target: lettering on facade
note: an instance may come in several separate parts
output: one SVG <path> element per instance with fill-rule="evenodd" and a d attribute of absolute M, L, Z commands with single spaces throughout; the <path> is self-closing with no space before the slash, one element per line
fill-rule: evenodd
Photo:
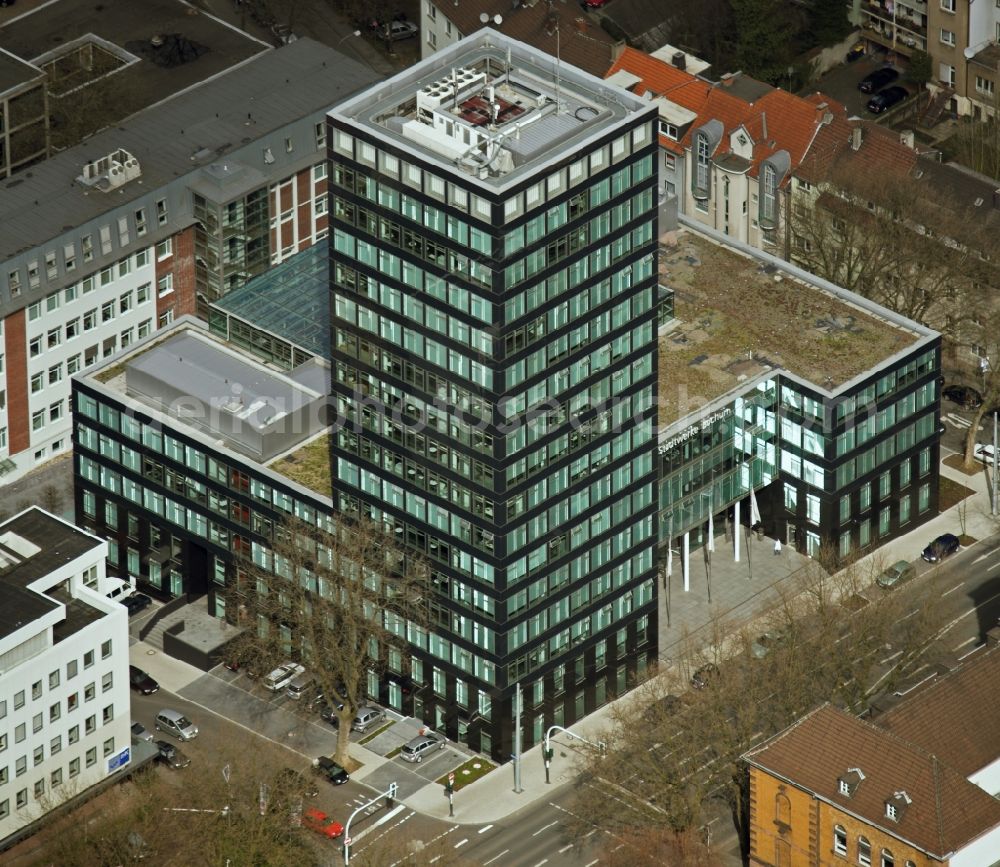
<path fill-rule="evenodd" d="M 696 434 L 710 429 L 713 424 L 732 415 L 732 408 L 728 407 L 707 416 L 699 422 L 689 427 L 671 439 L 659 445 L 658 454 L 662 456 L 678 445 L 691 438 Z"/>

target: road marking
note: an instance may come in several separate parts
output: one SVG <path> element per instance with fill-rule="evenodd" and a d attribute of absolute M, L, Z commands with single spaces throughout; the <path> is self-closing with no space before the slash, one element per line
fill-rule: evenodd
<path fill-rule="evenodd" d="M 545 864 L 548 863 L 548 859 L 546 858 L 536 864 L 535 867 L 541 867 Z"/>
<path fill-rule="evenodd" d="M 1000 563 L 997 563 L 987 568 L 987 571 L 992 571 L 993 569 L 1000 568 Z"/>
<path fill-rule="evenodd" d="M 943 592 L 941 595 L 943 597 L 948 595 L 951 593 L 964 587 L 964 583 L 959 583 L 961 584 L 956 585 L 948 590 Z M 997 566 L 1000 566 L 1000 563 L 998 563 Z"/>
<path fill-rule="evenodd" d="M 457 849 L 464 845 L 469 841 L 467 840 L 469 839 L 465 838 L 454 844 L 453 848 Z"/>
<path fill-rule="evenodd" d="M 592 860 L 594 861 L 588 863 L 585 867 L 594 867 L 592 866 L 598 864 L 599 860 L 599 859 Z"/>
<path fill-rule="evenodd" d="M 433 864 L 437 862 L 442 856 L 443 855 L 439 854 L 430 859 L 428 863 Z"/>
<path fill-rule="evenodd" d="M 570 848 L 571 850 L 575 844 L 571 843 L 566 846 L 563 846 L 559 851 L 560 856 L 564 852 L 569 852 Z"/>
<path fill-rule="evenodd" d="M 537 835 L 558 824 L 558 819 L 542 827 L 532 834 L 533 837 Z"/>
<path fill-rule="evenodd" d="M 482 828 L 477 833 L 482 834 L 490 830 L 490 829 L 495 826 L 492 824 L 488 824 Z"/>
<path fill-rule="evenodd" d="M 486 866 L 494 862 L 510 851 L 509 849 L 505 849 L 505 850 L 487 861 L 483 862 L 483 867 L 488 867 Z"/>
<path fill-rule="evenodd" d="M 383 825 L 407 807 L 403 804 L 399 804 L 392 810 L 374 822 L 372 828 Z"/>
<path fill-rule="evenodd" d="M 586 838 L 591 836 L 595 833 L 597 829 L 592 829 L 592 830 L 588 832 L 583 836 Z"/>
<path fill-rule="evenodd" d="M 977 636 L 972 636 L 955 647 L 953 650 L 957 651 L 973 642 L 977 641 Z"/>
<path fill-rule="evenodd" d="M 914 610 L 905 615 L 900 620 L 904 620 L 909 618 L 919 613 L 919 609 L 914 609 Z"/>

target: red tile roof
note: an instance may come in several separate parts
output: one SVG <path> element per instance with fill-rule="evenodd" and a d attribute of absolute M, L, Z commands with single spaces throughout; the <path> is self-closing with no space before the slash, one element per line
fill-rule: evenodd
<path fill-rule="evenodd" d="M 725 82 L 713 83 L 631 48 L 625 48 L 606 76 L 625 70 L 643 79 L 630 90 L 640 95 L 660 96 L 695 113 L 697 118 L 679 144 L 683 147 L 690 146 L 691 131 L 712 119 L 722 122 L 726 132 L 714 156 L 721 156 L 729 151 L 728 134 L 743 126 L 754 143 L 753 157 L 750 175 L 755 176 L 761 161 L 779 150 L 788 151 L 793 169 L 804 158 L 828 114 L 844 115 L 843 106 L 818 94 L 808 98 L 802 98 L 781 90 L 770 90 L 751 104 L 727 91 Z M 681 149 L 661 136 L 661 144 L 677 152 Z"/>
<path fill-rule="evenodd" d="M 743 757 L 750 764 L 784 780 L 830 804 L 863 819 L 867 823 L 938 858 L 944 858 L 1000 824 L 1000 803 L 931 753 L 880 728 L 827 704 L 817 709 Z M 860 769 L 864 777 L 851 797 L 839 793 L 838 778 L 852 769 Z M 897 821 L 886 817 L 885 803 L 899 792 L 905 792 L 910 802 Z"/>
<path fill-rule="evenodd" d="M 917 690 L 875 720 L 876 724 L 938 756 L 962 775 L 968 777 L 1000 758 L 1000 718 L 996 697 L 1000 688 L 1000 645 L 991 649 L 978 651 L 956 670 Z"/>

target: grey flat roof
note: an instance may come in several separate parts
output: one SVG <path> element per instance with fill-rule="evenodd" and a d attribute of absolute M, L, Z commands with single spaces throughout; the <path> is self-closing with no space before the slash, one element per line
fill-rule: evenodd
<path fill-rule="evenodd" d="M 376 79 L 373 71 L 335 50 L 306 38 L 264 53 L 214 79 L 130 117 L 118 127 L 107 130 L 15 176 L 0 187 L 0 255 L 2 259 L 47 243 L 50 239 L 181 177 L 218 161 L 221 155 L 250 143 L 292 121 L 322 110 Z M 94 192 L 75 181 L 86 163 L 122 147 L 140 162 L 142 176 L 110 193 Z M 204 158 L 191 159 L 196 152 L 205 152 Z"/>
<path fill-rule="evenodd" d="M 121 97 L 128 101 L 127 112 L 138 110 L 233 66 L 270 47 L 262 42 L 181 0 L 100 0 L 56 0 L 38 6 L 10 20 L 3 28 L 3 47 L 25 60 L 33 61 L 84 35 L 91 34 L 137 56 L 142 56 L 135 48 L 155 35 L 177 34 L 207 49 L 199 58 L 166 69 L 145 59 L 129 66 Z"/>
<path fill-rule="evenodd" d="M 220 407 L 219 411 L 234 414 L 251 428 L 260 431 L 286 413 L 312 402 L 316 396 L 313 390 L 294 381 L 291 376 L 275 372 L 249 358 L 236 353 L 212 336 L 192 331 L 184 331 L 157 343 L 148 350 L 126 361 L 127 370 L 144 373 L 143 384 L 164 385 L 163 389 L 151 394 L 134 391 L 129 378 L 128 395 L 137 399 L 153 401 L 157 408 L 171 404 L 177 392 L 206 408 Z M 206 427 L 213 429 L 210 416 Z"/>
<path fill-rule="evenodd" d="M 43 74 L 41 70 L 12 54 L 6 50 L 0 47 L 0 95 L 12 89 L 38 78 Z"/>
<path fill-rule="evenodd" d="M 362 127 L 375 136 L 456 173 L 464 140 L 450 130 L 462 128 L 490 139 L 491 171 L 485 178 L 468 171 L 469 182 L 498 192 L 551 162 L 586 147 L 587 143 L 628 123 L 637 112 L 656 113 L 656 107 L 621 88 L 567 64 L 560 64 L 555 57 L 486 27 L 401 72 L 381 84 L 336 106 L 330 114 L 344 123 Z M 428 133 L 429 104 L 440 102 L 433 112 L 454 127 L 441 123 Z M 491 103 L 501 111 L 498 119 L 491 124 L 488 119 Z M 502 150 L 510 153 L 513 163 L 504 167 Z M 441 96 L 450 88 L 456 99 Z M 418 114 L 418 101 L 425 107 Z"/>
<path fill-rule="evenodd" d="M 0 525 L 0 635 L 8 635 L 35 619 L 56 608 L 57 602 L 27 588 L 32 583 L 101 544 L 99 540 L 46 513 L 36 506 Z"/>
<path fill-rule="evenodd" d="M 330 331 L 329 239 L 325 239 L 298 253 L 251 280 L 243 286 L 226 294 L 212 306 L 235 318 L 282 338 L 313 355 L 332 361 Z"/>

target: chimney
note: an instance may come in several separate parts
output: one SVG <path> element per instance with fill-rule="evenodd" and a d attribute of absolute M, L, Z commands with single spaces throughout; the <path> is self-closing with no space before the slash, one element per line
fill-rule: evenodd
<path fill-rule="evenodd" d="M 720 77 L 721 84 L 725 87 L 730 87 L 732 83 L 733 79 L 733 73 L 725 73 Z"/>
<path fill-rule="evenodd" d="M 823 102 L 818 104 L 816 107 L 816 123 L 819 125 L 823 125 L 831 123 L 833 118 L 832 112 L 830 111 L 827 103 Z"/>
<path fill-rule="evenodd" d="M 852 129 L 851 140 L 851 146 L 852 150 L 857 151 L 860 149 L 863 139 L 863 128 L 860 126 L 856 126 Z"/>
<path fill-rule="evenodd" d="M 913 130 L 902 130 L 899 135 L 899 139 L 900 143 L 911 149 L 915 149 L 915 135 Z"/>
<path fill-rule="evenodd" d="M 672 64 L 678 69 L 682 71 L 686 71 L 686 57 L 684 51 L 675 51 L 672 57 Z"/>

